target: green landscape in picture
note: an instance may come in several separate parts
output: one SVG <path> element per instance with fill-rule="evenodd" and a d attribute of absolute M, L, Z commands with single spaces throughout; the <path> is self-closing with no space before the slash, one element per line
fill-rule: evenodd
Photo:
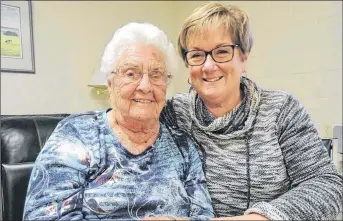
<path fill-rule="evenodd" d="M 20 38 L 17 36 L 12 36 L 1 34 L 1 56 L 20 57 L 22 57 L 21 56 L 20 49 L 21 51 L 20 42 Z"/>

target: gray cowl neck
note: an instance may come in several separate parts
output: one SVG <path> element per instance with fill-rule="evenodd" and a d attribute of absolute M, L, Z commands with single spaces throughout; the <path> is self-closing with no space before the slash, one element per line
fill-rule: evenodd
<path fill-rule="evenodd" d="M 235 136 L 244 134 L 253 126 L 253 122 L 256 117 L 256 114 L 258 110 L 258 106 L 260 99 L 260 90 L 258 86 L 252 81 L 246 77 L 242 77 L 240 87 L 243 94 L 242 102 L 232 110 L 223 116 L 216 118 L 212 113 L 208 111 L 203 102 L 199 96 L 193 88 L 190 89 L 189 98 L 191 116 L 193 123 L 195 123 L 198 128 L 206 133 L 221 135 L 231 135 Z"/>

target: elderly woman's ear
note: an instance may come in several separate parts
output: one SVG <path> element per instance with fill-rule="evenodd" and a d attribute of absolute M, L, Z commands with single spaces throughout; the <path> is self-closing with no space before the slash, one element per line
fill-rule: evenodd
<path fill-rule="evenodd" d="M 110 92 L 110 91 L 112 84 L 111 78 L 106 80 L 107 84 L 107 88 L 109 92 Z"/>

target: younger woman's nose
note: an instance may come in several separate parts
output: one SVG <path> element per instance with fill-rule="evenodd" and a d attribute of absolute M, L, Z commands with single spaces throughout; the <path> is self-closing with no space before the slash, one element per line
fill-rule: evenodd
<path fill-rule="evenodd" d="M 203 63 L 202 71 L 204 72 L 208 72 L 213 71 L 217 69 L 217 65 L 215 61 L 214 61 L 210 55 L 209 53 L 206 58 L 204 65 Z"/>

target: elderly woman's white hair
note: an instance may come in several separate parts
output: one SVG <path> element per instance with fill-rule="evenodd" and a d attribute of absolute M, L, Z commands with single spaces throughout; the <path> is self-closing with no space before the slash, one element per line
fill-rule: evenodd
<path fill-rule="evenodd" d="M 114 34 L 111 40 L 107 45 L 104 51 L 101 61 L 101 66 L 100 71 L 107 75 L 107 79 L 111 77 L 110 73 L 115 69 L 118 63 L 120 57 L 125 50 L 132 45 L 138 44 L 142 43 L 148 45 L 152 45 L 158 48 L 163 53 L 165 60 L 165 64 L 168 72 L 173 75 L 177 70 L 179 62 L 178 61 L 178 57 L 175 49 L 173 45 L 169 40 L 165 33 L 157 27 L 149 23 L 143 23 L 131 22 L 118 29 Z"/>

